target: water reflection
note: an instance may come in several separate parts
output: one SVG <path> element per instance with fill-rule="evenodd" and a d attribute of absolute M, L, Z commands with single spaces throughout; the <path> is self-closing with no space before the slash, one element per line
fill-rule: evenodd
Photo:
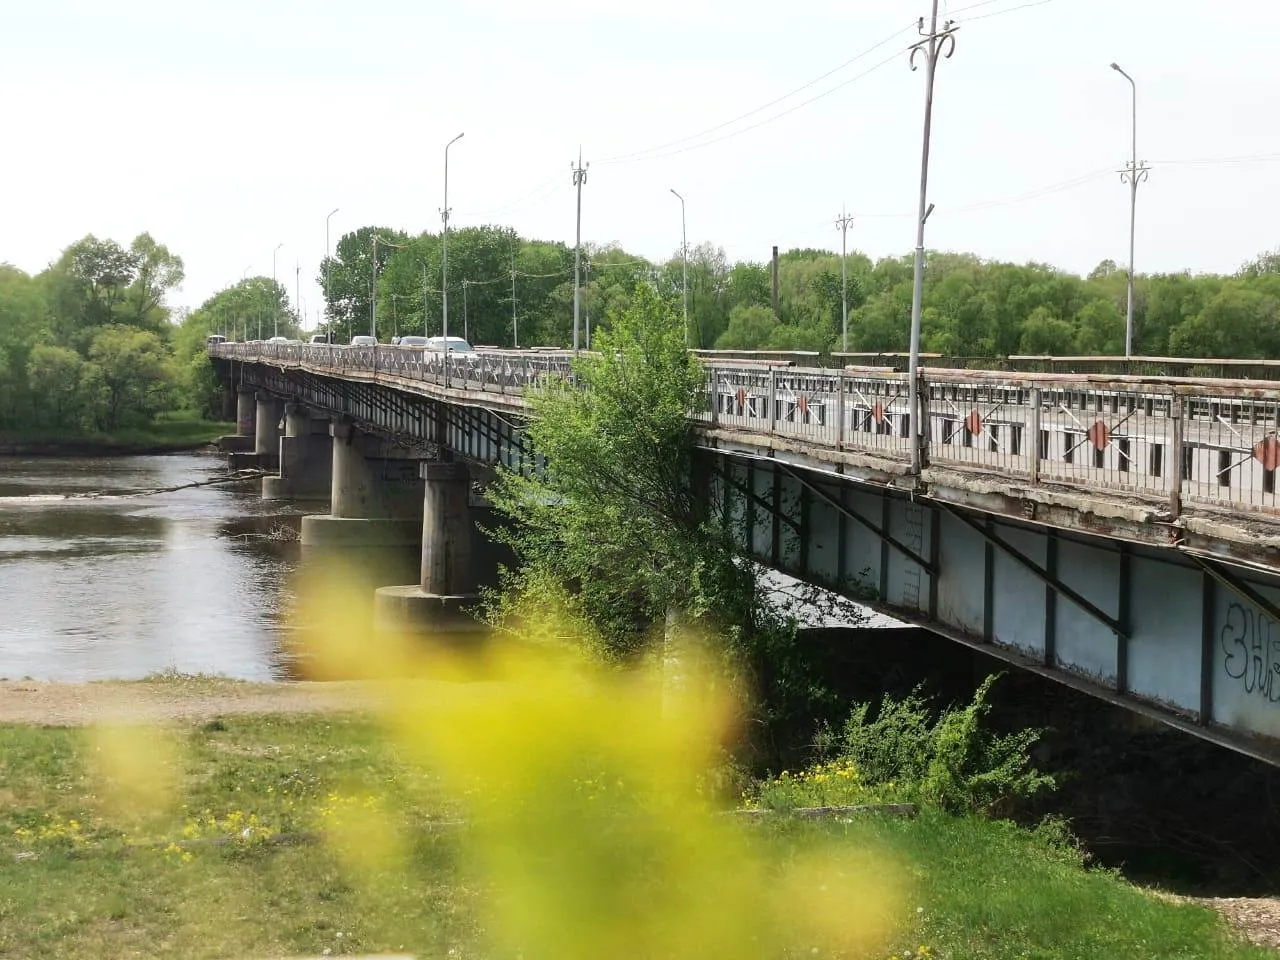
<path fill-rule="evenodd" d="M 292 666 L 281 645 L 284 589 L 298 561 L 298 547 L 286 534 L 297 525 L 301 508 L 259 499 L 255 483 L 243 489 L 200 487 L 142 497 L 129 494 L 207 479 L 224 471 L 222 460 L 205 454 L 106 459 L 0 459 L 0 677 L 63 680 L 133 678 L 168 669 L 264 680 L 288 676 Z M 111 497 L 87 499 L 79 495 L 106 491 Z"/>

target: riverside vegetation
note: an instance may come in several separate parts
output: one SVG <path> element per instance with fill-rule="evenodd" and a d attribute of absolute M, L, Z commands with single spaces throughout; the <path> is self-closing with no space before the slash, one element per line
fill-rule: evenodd
<path fill-rule="evenodd" d="M 970 704 L 939 709 L 921 694 L 849 710 L 797 650 L 794 621 L 761 592 L 754 567 L 735 553 L 732 523 L 704 499 L 686 411 L 699 380 L 673 312 L 657 293 L 642 289 L 601 335 L 601 351 L 576 370 L 590 390 L 538 389 L 531 432 L 550 468 L 536 479 L 503 474 L 490 494 L 518 560 L 484 606 L 497 638 L 486 654 L 462 659 L 408 637 L 370 636 L 342 579 L 303 582 L 299 599 L 314 624 L 305 661 L 316 677 L 369 676 L 377 709 L 341 716 L 229 717 L 198 725 L 144 728 L 103 723 L 80 729 L 0 725 L 0 955 L 43 957 L 405 951 L 419 956 L 561 958 L 622 957 L 1067 958 L 1120 955 L 1242 959 L 1266 955 L 1235 940 L 1212 910 L 1162 901 L 1087 863 L 1061 823 L 1028 830 L 996 818 L 1052 784 L 1028 760 L 1035 731 L 996 736 L 984 727 L 989 681 Z M 893 801 L 919 803 L 919 818 L 859 816 L 814 825 L 784 816 L 799 805 Z M 743 802 L 781 813 L 756 824 L 723 815 Z M 774 772 L 809 741 L 815 748 L 798 773 Z"/>

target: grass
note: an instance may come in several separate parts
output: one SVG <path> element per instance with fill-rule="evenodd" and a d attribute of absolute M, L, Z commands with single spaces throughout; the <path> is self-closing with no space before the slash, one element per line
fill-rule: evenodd
<path fill-rule="evenodd" d="M 130 955 L 206 957 L 405 952 L 421 957 L 483 957 L 483 889 L 464 865 L 465 830 L 455 826 L 462 810 L 434 776 L 409 763 L 361 716 L 232 717 L 178 728 L 180 791 L 170 812 L 142 819 L 110 812 L 99 793 L 87 731 L 73 728 L 0 726 L 0 957 L 82 958 Z M 819 825 L 782 820 L 751 828 L 779 861 L 819 843 L 854 856 L 871 848 L 903 865 L 911 888 L 890 948 L 877 957 L 917 955 L 939 958 L 1083 958 L 1087 957 L 1262 958 L 1269 953 L 1235 943 L 1212 910 L 1160 900 L 1108 872 L 1083 868 L 1070 845 L 1007 824 L 928 812 L 916 820 L 874 819 Z M 409 846 L 404 862 L 361 873 L 328 846 L 310 840 L 365 795 L 383 796 Z M 238 840 L 221 845 L 209 841 L 230 835 Z"/>
<path fill-rule="evenodd" d="M 224 435 L 234 432 L 235 424 L 202 419 L 191 411 L 180 410 L 160 414 L 155 421 L 144 427 L 131 427 L 109 432 L 85 431 L 22 433 L 5 433 L 0 436 L 0 442 L 58 447 L 65 447 L 70 450 L 91 452 L 96 449 L 107 449 L 113 452 L 182 450 L 203 446 Z"/>

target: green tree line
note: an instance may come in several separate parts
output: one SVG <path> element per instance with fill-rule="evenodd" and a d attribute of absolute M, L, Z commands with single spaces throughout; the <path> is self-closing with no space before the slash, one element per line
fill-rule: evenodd
<path fill-rule="evenodd" d="M 249 320 L 281 321 L 281 335 L 295 336 L 298 328 L 282 286 L 266 278 L 252 277 L 212 296 L 196 311 L 175 310 L 166 301 L 185 278 L 183 259 L 145 232 L 126 245 L 89 235 L 71 244 L 44 270 L 33 276 L 8 264 L 0 264 L 0 431 L 62 435 L 90 432 L 108 433 L 148 425 L 162 412 L 184 407 L 207 417 L 218 413 L 217 387 L 204 348 L 208 333 L 244 334 Z"/>
<path fill-rule="evenodd" d="M 1019 264 L 985 260 L 973 254 L 933 252 L 928 255 L 922 314 L 922 347 L 927 352 L 976 357 L 1018 354 L 1121 354 L 1124 346 L 1127 274 L 1112 261 L 1104 261 L 1084 277 L 1040 263 Z M 701 348 L 833 351 L 843 347 L 841 257 L 821 249 L 793 249 L 779 256 L 779 314 L 772 309 L 772 266 L 766 262 L 729 262 L 722 248 L 703 243 L 688 249 L 689 342 Z M 488 226 L 451 231 L 449 241 L 450 332 L 487 346 L 520 346 L 568 346 L 572 341 L 573 249 L 565 244 L 523 239 L 508 227 Z M 1135 352 L 1147 355 L 1259 358 L 1280 356 L 1280 254 L 1263 254 L 1230 275 L 1185 272 L 1139 275 L 1135 283 Z M 442 333 L 440 234 L 409 235 L 389 228 L 365 227 L 345 235 L 316 278 L 328 291 L 327 325 L 339 340 L 370 331 L 376 305 L 377 336 Z M 908 349 L 913 267 L 911 255 L 874 260 L 856 251 L 846 258 L 849 350 L 895 352 Z M 665 262 L 651 261 L 620 248 L 586 246 L 582 300 L 584 319 L 599 327 L 633 302 L 639 285 L 655 290 L 672 305 L 682 299 L 682 264 L 678 252 Z M 375 284 L 374 236 L 378 237 Z"/>
<path fill-rule="evenodd" d="M 213 294 L 194 310 L 175 309 L 167 302 L 185 277 L 182 258 L 144 232 L 126 245 L 88 235 L 67 247 L 53 263 L 34 276 L 0 263 L 0 430 L 109 431 L 148 423 L 162 410 L 184 407 L 208 416 L 217 410 L 217 386 L 204 354 L 205 336 L 216 331 L 236 340 L 300 335 L 298 317 L 283 285 L 266 277 L 247 277 Z M 934 252 L 927 257 L 921 342 L 924 351 L 974 357 L 1021 353 L 1118 354 L 1123 350 L 1126 274 L 1108 260 L 1083 277 L 1043 264 L 987 261 L 974 255 Z M 690 247 L 688 270 L 689 342 L 703 348 L 833 351 L 841 348 L 841 258 L 826 251 L 796 248 L 779 257 L 779 314 L 773 315 L 771 264 L 731 261 L 713 244 Z M 573 249 L 562 243 L 523 238 L 506 226 L 487 226 L 451 231 L 449 239 L 450 331 L 483 346 L 567 346 L 572 343 Z M 1247 358 L 1280 357 L 1280 254 L 1268 252 L 1228 275 L 1180 273 L 1138 275 L 1135 302 L 1135 349 L 1139 354 Z M 325 328 L 343 342 L 376 322 L 378 337 L 442 332 L 441 237 L 368 226 L 344 235 L 316 278 L 326 292 Z M 907 350 L 913 273 L 910 256 L 873 259 L 856 252 L 846 259 L 851 351 Z M 676 308 L 683 298 L 680 254 L 655 262 L 620 248 L 587 245 L 584 256 L 582 323 L 599 330 L 635 303 L 642 288 Z"/>

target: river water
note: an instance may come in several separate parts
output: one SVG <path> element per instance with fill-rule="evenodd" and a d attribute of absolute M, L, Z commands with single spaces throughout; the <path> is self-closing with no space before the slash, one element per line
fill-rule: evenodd
<path fill-rule="evenodd" d="M 260 500 L 258 484 L 199 487 L 149 495 L 142 492 L 210 479 L 225 473 L 225 459 L 208 453 L 93 459 L 36 458 L 0 459 L 0 677 L 71 681 L 138 678 L 166 670 L 213 673 L 256 681 L 290 677 L 292 664 L 283 644 L 290 578 L 298 563 L 298 545 L 281 533 L 297 526 L 302 507 Z"/>

